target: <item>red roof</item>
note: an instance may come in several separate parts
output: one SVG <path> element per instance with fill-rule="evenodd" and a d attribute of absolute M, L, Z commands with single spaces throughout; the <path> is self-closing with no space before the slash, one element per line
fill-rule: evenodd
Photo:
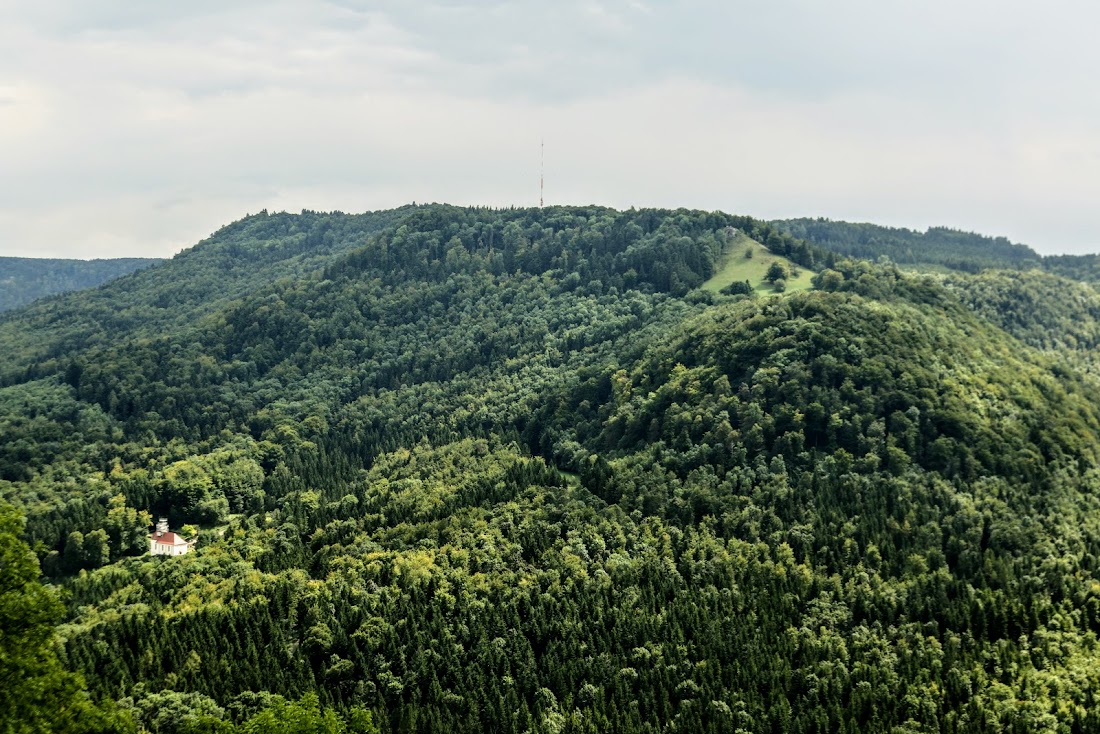
<path fill-rule="evenodd" d="M 158 533 L 150 534 L 149 538 L 157 543 L 169 545 L 178 545 L 187 544 L 187 541 L 181 536 L 173 532 Z"/>

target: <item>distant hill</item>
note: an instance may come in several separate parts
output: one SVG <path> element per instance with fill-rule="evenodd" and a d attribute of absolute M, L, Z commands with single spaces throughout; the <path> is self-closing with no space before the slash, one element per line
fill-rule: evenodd
<path fill-rule="evenodd" d="M 819 218 L 801 218 L 771 222 L 773 226 L 788 234 L 808 241 L 826 250 L 848 257 L 873 260 L 883 256 L 900 265 L 934 265 L 954 270 L 974 273 L 987 268 L 1023 269 L 1042 266 L 1043 258 L 1028 246 L 1014 243 L 1003 237 L 993 237 L 941 227 L 930 228 L 924 232 L 865 223 L 852 223 Z"/>
<path fill-rule="evenodd" d="M 1093 254 L 1086 254 L 1082 255 L 1064 255 L 1048 256 L 1042 259 L 1044 269 L 1064 277 L 1096 284 L 1100 282 L 1100 256 Z"/>
<path fill-rule="evenodd" d="M 94 287 L 119 277 L 152 266 L 162 260 L 154 258 L 125 258 L 88 260 L 8 257 L 0 257 L 0 311 L 10 310 L 46 296 Z"/>
<path fill-rule="evenodd" d="M 413 206 L 393 210 L 358 214 L 304 212 L 297 214 L 260 212 L 224 226 L 208 238 L 176 255 L 162 266 L 140 272 L 111 284 L 111 288 L 92 290 L 36 303 L 17 313 L 0 314 L 0 343 L 4 344 L 12 364 L 17 355 L 32 360 L 60 356 L 93 343 L 161 334 L 189 325 L 228 302 L 282 278 L 298 276 L 324 266 L 333 256 L 363 245 L 370 236 L 417 209 Z"/>

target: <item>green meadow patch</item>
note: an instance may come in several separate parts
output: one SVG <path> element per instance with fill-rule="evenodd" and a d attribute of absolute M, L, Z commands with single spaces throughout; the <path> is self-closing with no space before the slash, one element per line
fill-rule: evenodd
<path fill-rule="evenodd" d="M 764 294 L 775 293 L 776 289 L 766 278 L 769 270 L 774 263 L 778 262 L 785 266 L 791 275 L 786 281 L 785 292 L 795 292 L 811 288 L 813 272 L 796 264 L 784 257 L 771 252 L 764 246 L 740 232 L 730 241 L 724 261 L 718 272 L 703 284 L 703 288 L 716 293 L 735 281 L 748 281 L 756 291 Z"/>

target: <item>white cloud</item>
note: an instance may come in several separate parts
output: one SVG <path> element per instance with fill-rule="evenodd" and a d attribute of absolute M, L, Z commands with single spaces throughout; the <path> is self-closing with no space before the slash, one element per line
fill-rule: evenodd
<path fill-rule="evenodd" d="M 1100 246 L 1100 228 L 1090 213 L 1100 191 L 1100 101 L 1086 82 L 1100 55 L 1085 39 L 1094 10 L 1067 2 L 1048 5 L 931 2 L 908 8 L 848 0 L 836 3 L 605 2 L 282 3 L 173 5 L 124 2 L 90 4 L 55 2 L 6 11 L 0 41 L 0 253 L 68 256 L 167 255 L 232 219 L 261 208 L 365 210 L 418 200 L 507 205 L 537 203 L 538 142 L 546 138 L 547 202 L 718 208 L 762 216 L 822 215 L 922 227 L 939 223 L 1009 236 L 1048 251 Z"/>

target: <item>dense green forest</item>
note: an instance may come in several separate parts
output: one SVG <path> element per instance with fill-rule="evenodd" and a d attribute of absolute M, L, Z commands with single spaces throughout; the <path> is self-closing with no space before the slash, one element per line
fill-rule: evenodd
<path fill-rule="evenodd" d="M 1093 284 L 1100 284 L 1100 256 L 1093 254 L 1085 255 L 1058 255 L 1045 257 L 1043 261 L 1044 268 L 1053 273 Z"/>
<path fill-rule="evenodd" d="M 885 260 L 921 271 L 951 271 L 974 274 L 990 270 L 1008 270 L 1025 271 L 1037 269 L 1072 280 L 1100 285 L 1100 255 L 1040 255 L 1028 246 L 1014 243 L 1003 237 L 994 237 L 942 227 L 932 227 L 923 232 L 866 223 L 854 223 L 818 218 L 776 220 L 771 224 L 783 232 L 806 241 L 828 252 L 847 257 L 874 260 Z"/>
<path fill-rule="evenodd" d="M 823 219 L 802 218 L 772 222 L 779 229 L 835 253 L 849 257 L 865 259 L 887 258 L 894 263 L 906 265 L 932 265 L 960 271 L 975 273 L 986 268 L 1022 268 L 1039 267 L 1043 258 L 1026 245 L 1014 244 L 1004 237 L 993 237 L 942 227 L 932 227 L 923 232 L 864 223 L 853 223 Z"/>
<path fill-rule="evenodd" d="M 86 260 L 4 257 L 0 257 L 0 311 L 10 310 L 46 296 L 95 287 L 111 280 L 154 265 L 161 260 L 152 258 L 127 258 Z"/>
<path fill-rule="evenodd" d="M 366 238 L 398 219 L 410 208 L 356 215 L 305 213 L 298 215 L 255 215 L 234 223 L 158 267 L 112 282 L 109 287 L 85 292 L 74 298 L 59 297 L 34 304 L 16 314 L 0 314 L 0 340 L 11 358 L 0 366 L 2 381 L 10 369 L 18 369 L 42 359 L 79 351 L 94 343 L 119 344 L 136 337 L 171 333 L 278 279 L 298 277 L 324 266 L 333 256 L 362 245 Z"/>
<path fill-rule="evenodd" d="M 973 277 L 951 273 L 942 282 L 969 308 L 985 319 L 994 323 L 1031 346 L 1070 358 L 1087 358 L 1100 344 L 1100 294 L 1088 284 L 1038 270 L 1022 271 L 990 270 Z"/>
<path fill-rule="evenodd" d="M 6 731 L 301 732 L 836 732 L 1100 732 L 1100 387 L 1091 368 L 1100 303 L 1091 286 L 1049 273 L 1013 270 L 914 276 L 891 265 L 849 259 L 760 220 L 714 212 L 557 207 L 495 210 L 431 205 L 370 214 L 259 214 L 234 223 L 171 261 L 96 290 L 45 300 L 0 319 L 0 516 L 0 681 L 25 680 L 36 695 L 0 694 L 0 728 Z M 813 274 L 814 289 L 774 294 L 700 288 L 743 250 L 745 236 Z M 146 555 L 150 519 L 161 515 L 198 533 L 198 549 L 175 559 Z M 50 700 L 72 714 L 49 719 Z"/>

